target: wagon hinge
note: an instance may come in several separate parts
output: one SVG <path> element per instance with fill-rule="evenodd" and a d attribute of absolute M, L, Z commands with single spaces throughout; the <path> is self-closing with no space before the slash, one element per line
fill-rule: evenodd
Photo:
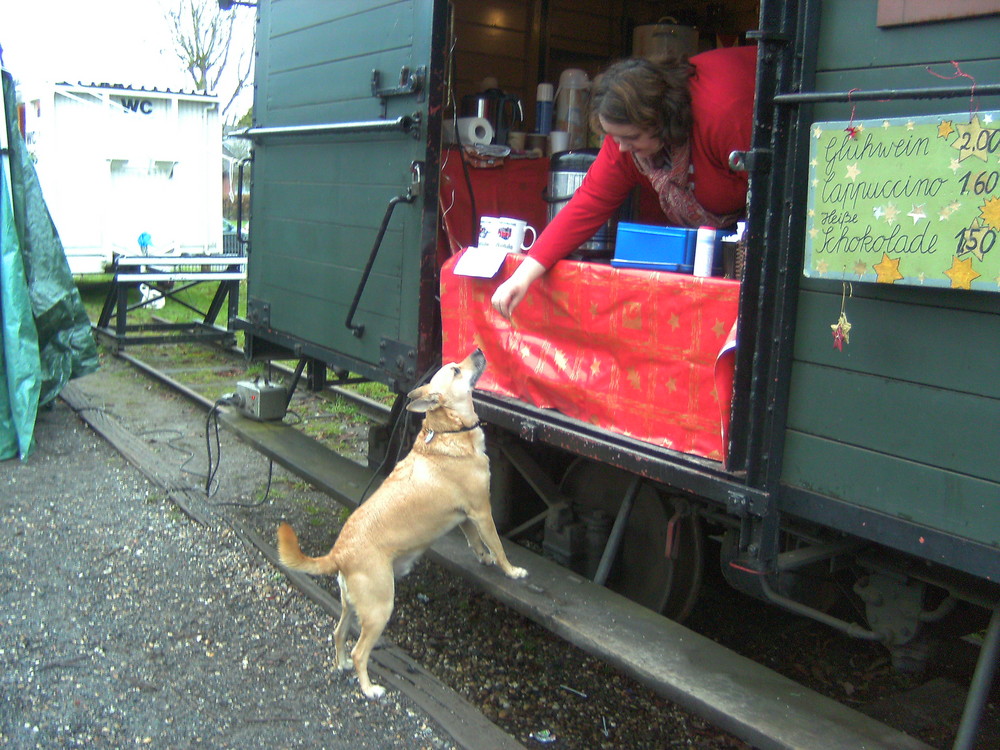
<path fill-rule="evenodd" d="M 749 516 L 766 517 L 774 511 L 773 497 L 769 492 L 747 488 L 738 490 L 731 490 L 727 491 L 726 509 L 729 514 L 741 518 Z"/>
<path fill-rule="evenodd" d="M 766 29 L 759 29 L 745 32 L 747 40 L 753 40 L 759 42 L 770 42 L 787 44 L 791 42 L 791 38 L 787 33 Z"/>
<path fill-rule="evenodd" d="M 769 172 L 771 168 L 773 153 L 770 149 L 759 148 L 748 151 L 734 151 L 729 154 L 729 165 L 732 170 L 737 171 L 755 172 L 760 173 Z"/>

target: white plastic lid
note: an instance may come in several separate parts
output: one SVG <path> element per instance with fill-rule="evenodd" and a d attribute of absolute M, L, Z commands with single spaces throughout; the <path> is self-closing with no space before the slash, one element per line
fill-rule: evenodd
<path fill-rule="evenodd" d="M 537 85 L 536 101 L 552 101 L 554 97 L 554 88 L 552 83 L 541 83 Z"/>

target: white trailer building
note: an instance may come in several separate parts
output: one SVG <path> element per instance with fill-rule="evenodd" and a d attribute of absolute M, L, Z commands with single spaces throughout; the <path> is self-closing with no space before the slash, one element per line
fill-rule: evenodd
<path fill-rule="evenodd" d="M 42 189 L 74 274 L 100 273 L 110 264 L 113 252 L 134 254 L 140 251 L 140 237 L 151 242 L 149 254 L 213 254 L 222 252 L 221 124 L 216 96 L 105 84 L 56 83 L 23 94 L 25 136 L 36 165 Z"/>

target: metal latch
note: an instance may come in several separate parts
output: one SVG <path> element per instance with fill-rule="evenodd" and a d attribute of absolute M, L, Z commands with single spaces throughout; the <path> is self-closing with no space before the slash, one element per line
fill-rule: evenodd
<path fill-rule="evenodd" d="M 759 148 L 748 151 L 734 151 L 729 154 L 729 167 L 734 171 L 759 172 L 766 172 L 770 170 L 772 159 L 772 151 L 768 149 L 763 149 Z"/>
<path fill-rule="evenodd" d="M 383 98 L 421 93 L 426 74 L 426 69 L 423 65 L 411 73 L 409 66 L 403 66 L 400 71 L 397 86 L 381 88 L 381 72 L 376 69 L 372 71 L 371 84 L 372 96 Z"/>

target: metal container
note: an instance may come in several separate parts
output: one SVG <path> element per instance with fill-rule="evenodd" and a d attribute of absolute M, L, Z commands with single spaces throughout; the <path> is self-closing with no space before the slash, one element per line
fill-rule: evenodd
<path fill-rule="evenodd" d="M 651 58 L 666 54 L 677 54 L 681 53 L 691 56 L 697 53 L 699 48 L 699 32 L 695 27 L 680 25 L 672 17 L 663 17 L 655 24 L 637 26 L 633 33 L 633 56 Z"/>
<path fill-rule="evenodd" d="M 570 199 L 582 182 L 586 173 L 597 157 L 598 149 L 581 149 L 556 153 L 551 156 L 550 161 L 549 179 L 545 199 L 548 204 L 548 221 L 550 222 Z M 568 257 L 589 260 L 610 260 L 613 253 L 618 219 L 618 211 L 592 237 Z"/>

